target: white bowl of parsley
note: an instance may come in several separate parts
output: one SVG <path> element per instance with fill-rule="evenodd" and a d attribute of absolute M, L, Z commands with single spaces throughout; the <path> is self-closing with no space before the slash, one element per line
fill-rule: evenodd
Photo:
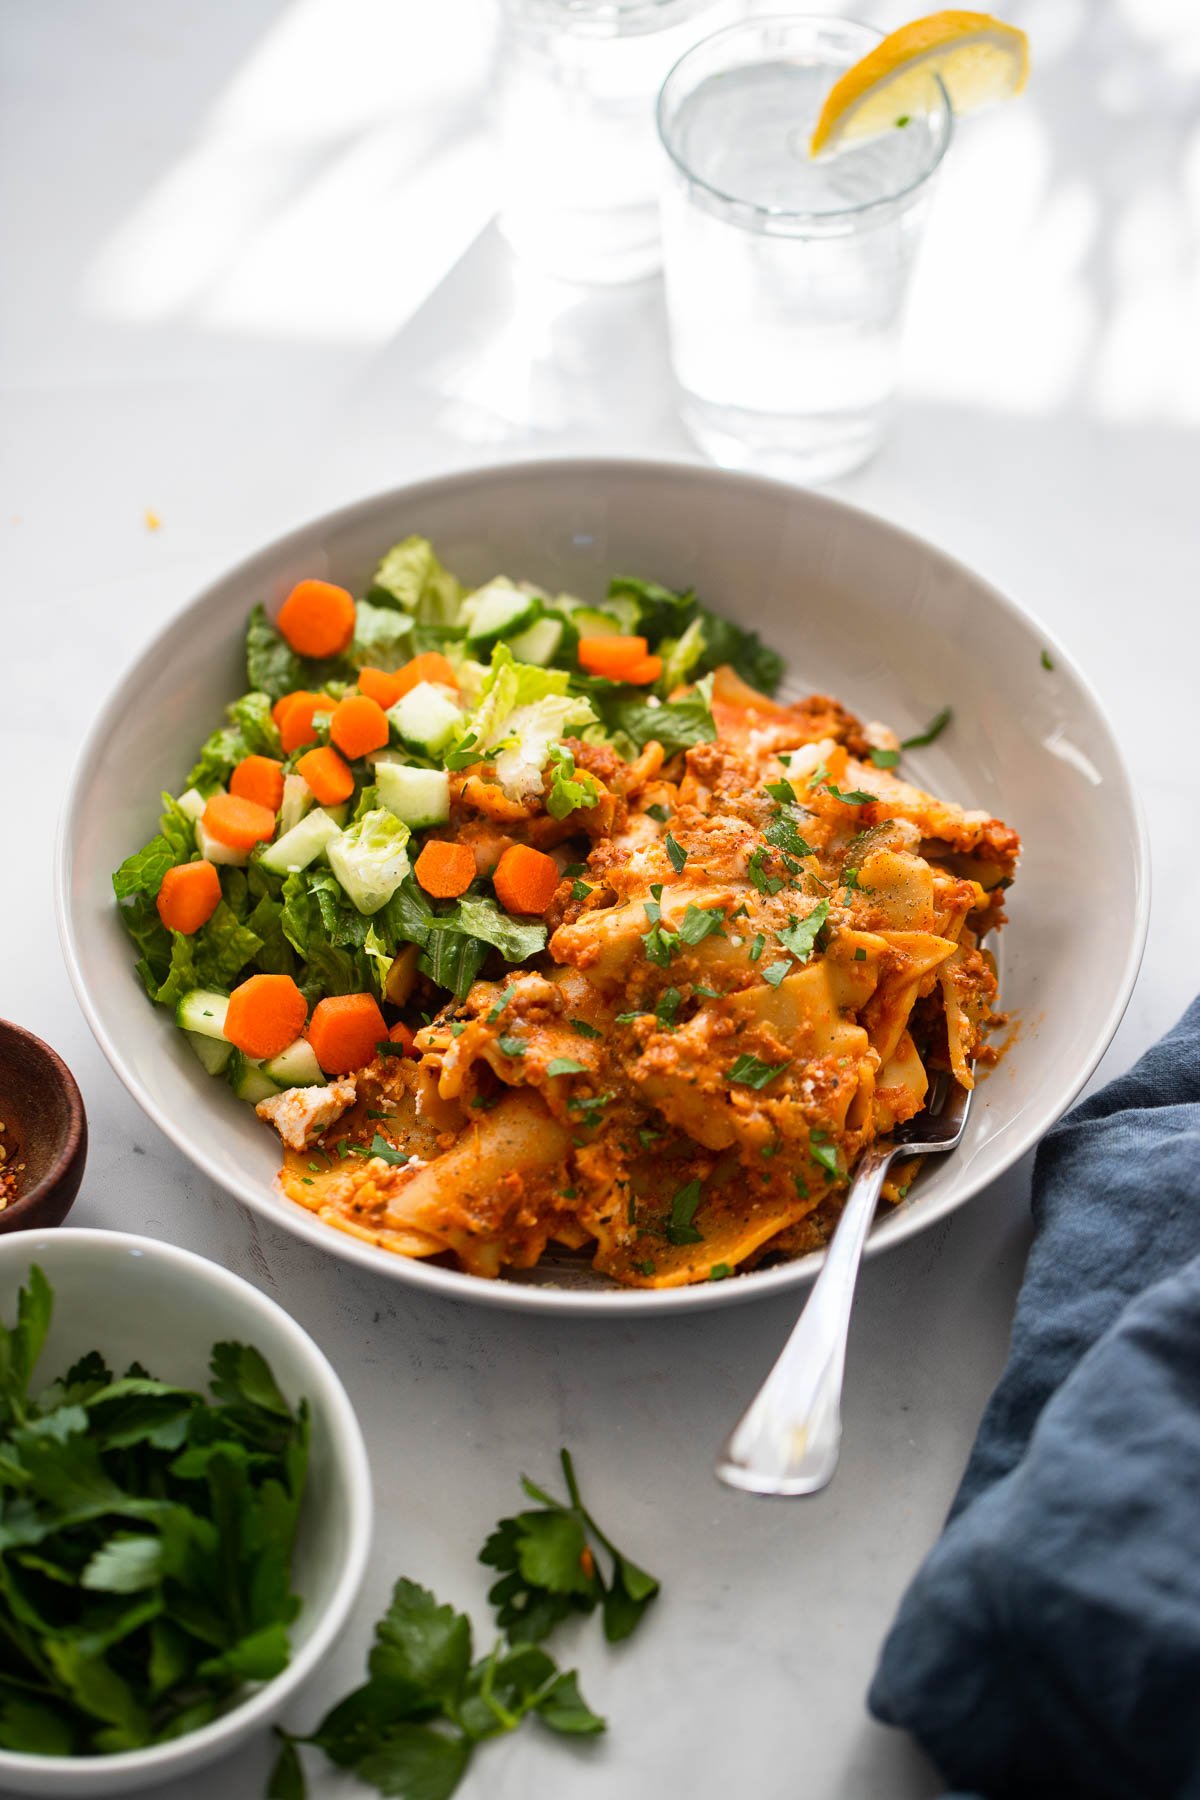
<path fill-rule="evenodd" d="M 10 1235 L 0 1249 L 0 1791 L 63 1796 L 126 1792 L 160 1785 L 227 1752 L 278 1715 L 325 1656 L 345 1623 L 362 1582 L 370 1543 L 371 1489 L 364 1441 L 345 1391 L 323 1353 L 281 1307 L 215 1263 L 154 1240 L 114 1232 L 63 1229 Z"/>

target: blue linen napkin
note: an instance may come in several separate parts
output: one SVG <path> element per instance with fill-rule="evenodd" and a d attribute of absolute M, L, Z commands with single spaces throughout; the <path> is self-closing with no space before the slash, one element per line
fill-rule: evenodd
<path fill-rule="evenodd" d="M 990 1401 L 943 1535 L 913 1581 L 885 1644 L 867 1702 L 877 1719 L 912 1731 L 952 1785 L 988 1799 L 1189 1800 L 1200 1795 L 1200 1002 L 1198 998 L 1177 1026 L 1130 1071 L 1071 1112 L 1041 1143 L 1032 1176 L 1035 1233 L 1004 1374 Z"/>

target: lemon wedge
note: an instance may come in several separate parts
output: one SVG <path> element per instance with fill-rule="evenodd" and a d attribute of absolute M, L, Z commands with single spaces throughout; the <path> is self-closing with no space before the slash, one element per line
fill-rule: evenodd
<path fill-rule="evenodd" d="M 810 141 L 811 155 L 830 154 L 847 144 L 892 130 L 927 109 L 930 75 L 941 76 L 957 116 L 1021 92 L 1030 67 L 1026 33 L 983 13 L 946 11 L 912 22 L 893 32 L 842 75 L 827 96 Z"/>

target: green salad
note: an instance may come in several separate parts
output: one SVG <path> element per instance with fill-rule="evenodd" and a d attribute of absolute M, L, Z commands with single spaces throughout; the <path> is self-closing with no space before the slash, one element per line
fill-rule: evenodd
<path fill-rule="evenodd" d="M 614 577 L 604 598 L 590 603 L 500 575 L 471 592 L 442 565 L 429 541 L 412 536 L 388 551 L 361 598 L 323 581 L 299 582 L 273 619 L 262 604 L 252 610 L 246 633 L 246 688 L 202 745 L 177 794 L 164 794 L 158 832 L 113 875 L 121 917 L 137 949 L 137 969 L 151 1000 L 172 1010 L 204 1067 L 250 1103 L 362 1067 L 388 1039 L 400 1008 L 463 997 L 478 976 L 524 962 L 546 947 L 549 896 L 571 869 L 524 842 L 494 863 L 464 820 L 463 782 L 485 780 L 492 808 L 561 821 L 596 804 L 598 783 L 579 762 L 592 745 L 632 760 L 653 738 L 667 755 L 714 738 L 710 672 L 727 663 L 758 690 L 775 690 L 782 660 L 753 634 L 706 609 L 694 595 L 630 577 Z"/>

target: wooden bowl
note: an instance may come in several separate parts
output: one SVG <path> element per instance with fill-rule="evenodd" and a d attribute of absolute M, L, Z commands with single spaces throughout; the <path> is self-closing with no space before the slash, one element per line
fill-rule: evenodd
<path fill-rule="evenodd" d="M 73 1076 L 57 1054 L 41 1040 L 18 1025 L 0 1019 L 0 1118 L 8 1164 L 23 1162 L 25 1167 L 18 1193 L 0 1212 L 0 1232 L 60 1225 L 73 1204 L 81 1182 L 87 1155 L 87 1125 L 83 1103 Z"/>

